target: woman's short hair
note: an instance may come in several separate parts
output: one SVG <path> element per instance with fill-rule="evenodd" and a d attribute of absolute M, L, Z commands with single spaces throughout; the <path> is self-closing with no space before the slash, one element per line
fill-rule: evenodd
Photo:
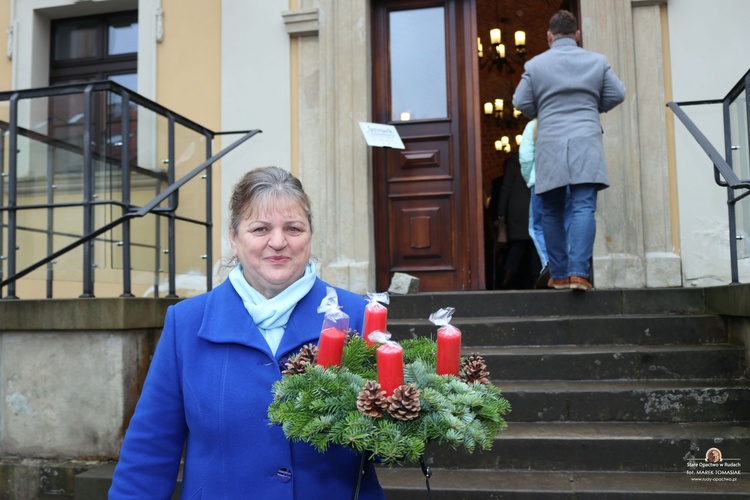
<path fill-rule="evenodd" d="M 575 36 L 578 28 L 576 17 L 569 11 L 565 10 L 560 10 L 551 17 L 548 30 L 552 35 Z"/>
<path fill-rule="evenodd" d="M 287 171 L 279 167 L 269 166 L 254 169 L 248 172 L 235 184 L 229 204 L 230 212 L 230 229 L 236 232 L 240 221 L 250 212 L 270 208 L 275 201 L 283 199 L 297 202 L 306 214 L 312 231 L 312 215 L 310 199 L 303 189 L 301 182 Z"/>

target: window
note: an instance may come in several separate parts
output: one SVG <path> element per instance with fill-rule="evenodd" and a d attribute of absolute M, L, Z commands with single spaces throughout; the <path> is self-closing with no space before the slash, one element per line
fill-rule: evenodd
<path fill-rule="evenodd" d="M 445 24 L 445 12 L 443 7 L 391 11 L 389 19 L 390 25 L 389 33 L 391 88 L 391 119 L 395 121 L 403 121 L 427 119 L 443 119 L 448 117 L 447 103 Z"/>
<path fill-rule="evenodd" d="M 137 93 L 138 33 L 137 11 L 56 20 L 51 24 L 51 35 L 50 86 L 96 80 L 111 80 Z M 96 155 L 107 163 L 115 164 L 119 161 L 123 139 L 121 129 L 123 111 L 120 96 L 112 93 L 96 93 L 92 117 L 94 139 L 91 141 L 97 145 Z M 84 118 L 83 114 L 84 106 L 82 94 L 73 94 L 54 97 L 49 100 L 49 118 L 45 128 L 52 139 L 63 141 L 78 148 L 83 148 Z M 55 173 L 79 172 L 82 164 L 80 153 L 67 151 L 56 148 L 53 153 Z M 137 146 L 136 134 L 137 128 L 136 105 L 130 104 L 129 142 L 130 162 L 136 162 Z"/>
<path fill-rule="evenodd" d="M 52 40 L 50 68 L 50 84 L 54 85 L 79 81 L 111 79 L 137 92 L 136 84 L 138 43 L 138 33 L 137 12 L 112 14 L 54 21 L 52 25 Z"/>

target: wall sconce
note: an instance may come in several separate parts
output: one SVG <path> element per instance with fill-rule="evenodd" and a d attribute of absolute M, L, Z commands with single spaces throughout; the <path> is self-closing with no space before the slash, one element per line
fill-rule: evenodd
<path fill-rule="evenodd" d="M 499 152 L 510 153 L 511 151 L 510 141 L 508 136 L 502 136 L 501 139 L 495 141 L 495 150 Z"/>

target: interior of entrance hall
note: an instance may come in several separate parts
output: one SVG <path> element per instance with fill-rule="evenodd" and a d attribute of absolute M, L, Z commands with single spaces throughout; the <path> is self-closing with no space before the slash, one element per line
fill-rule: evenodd
<path fill-rule="evenodd" d="M 559 9 L 571 10 L 578 17 L 578 2 L 574 0 L 477 0 L 477 26 L 479 62 L 478 73 L 480 104 L 482 180 L 484 207 L 486 289 L 519 289 L 534 288 L 542 267 L 530 236 L 519 237 L 517 227 L 527 224 L 530 190 L 519 177 L 518 148 L 520 137 L 529 119 L 515 110 L 512 104 L 513 93 L 522 75 L 524 62 L 547 49 L 546 33 L 550 17 Z M 498 220 L 498 214 L 504 214 L 504 220 Z M 501 231 L 504 223 L 506 231 Z"/>

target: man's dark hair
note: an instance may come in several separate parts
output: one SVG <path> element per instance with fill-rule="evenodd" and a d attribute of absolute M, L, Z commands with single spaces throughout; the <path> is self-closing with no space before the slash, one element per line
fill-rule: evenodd
<path fill-rule="evenodd" d="M 560 10 L 551 17 L 549 24 L 549 32 L 554 36 L 560 35 L 563 36 L 574 36 L 577 30 L 577 19 L 572 13 L 566 10 Z"/>

